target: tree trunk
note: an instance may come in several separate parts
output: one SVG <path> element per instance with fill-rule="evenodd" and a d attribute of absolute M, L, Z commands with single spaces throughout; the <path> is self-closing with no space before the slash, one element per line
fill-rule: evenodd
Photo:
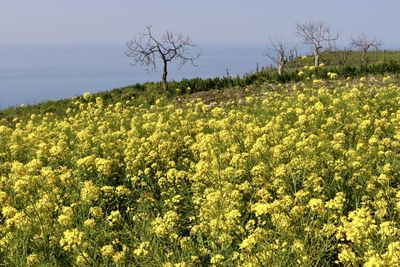
<path fill-rule="evenodd" d="M 365 57 L 367 52 L 368 51 L 364 50 L 363 51 L 361 58 L 362 61 L 365 65 L 367 62 L 367 61 Z"/>
<path fill-rule="evenodd" d="M 320 57 L 319 52 L 317 48 L 315 51 L 314 49 L 314 55 L 315 59 L 314 62 L 314 66 L 317 67 L 319 66 L 319 55 Z"/>
<path fill-rule="evenodd" d="M 168 62 L 164 61 L 164 66 L 163 68 L 162 81 L 163 88 L 166 92 L 168 90 L 167 75 L 168 74 L 167 69 L 167 63 Z"/>
<path fill-rule="evenodd" d="M 283 65 L 284 64 L 280 63 L 278 65 L 278 70 L 277 71 L 279 76 L 283 75 L 282 74 Z"/>

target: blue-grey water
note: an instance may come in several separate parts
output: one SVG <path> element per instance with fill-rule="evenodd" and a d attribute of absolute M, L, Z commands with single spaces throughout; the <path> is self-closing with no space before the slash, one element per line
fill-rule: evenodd
<path fill-rule="evenodd" d="M 147 71 L 145 67 L 135 66 L 130 66 L 131 59 L 124 56 L 125 44 L 0 44 L 0 108 L 25 104 L 31 104 L 46 100 L 51 100 L 75 96 L 87 91 L 96 92 L 148 81 L 158 81 L 161 75 L 159 70 L 155 72 Z M 266 66 L 271 63 L 262 55 L 265 48 L 263 45 L 201 45 L 202 55 L 197 61 L 197 68 L 188 64 L 179 69 L 174 64 L 169 67 L 169 80 L 180 80 L 184 78 L 225 76 L 227 68 L 231 75 L 243 75 L 255 70 L 257 62 L 262 66 Z"/>

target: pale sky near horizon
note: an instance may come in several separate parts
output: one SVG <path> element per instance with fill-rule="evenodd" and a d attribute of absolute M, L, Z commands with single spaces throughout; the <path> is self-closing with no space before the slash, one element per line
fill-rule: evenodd
<path fill-rule="evenodd" d="M 55 42 L 80 43 L 103 42 L 124 42 L 141 32 L 146 25 L 153 25 L 153 32 L 160 33 L 166 30 L 187 34 L 197 43 L 228 43 L 232 44 L 251 43 L 263 44 L 268 42 L 269 36 L 286 40 L 296 40 L 293 31 L 295 23 L 318 20 L 329 24 L 332 30 L 343 33 L 338 43 L 346 45 L 351 37 L 365 32 L 368 36 L 381 38 L 385 48 L 400 48 L 400 35 L 398 34 L 400 1 L 392 0 L 381 1 L 343 0 L 329 1 L 305 0 L 301 1 L 291 0 L 274 1 L 258 0 L 204 0 L 200 1 L 182 0 L 155 0 L 149 1 L 117 0 L 0 0 L 0 43 L 42 43 Z"/>

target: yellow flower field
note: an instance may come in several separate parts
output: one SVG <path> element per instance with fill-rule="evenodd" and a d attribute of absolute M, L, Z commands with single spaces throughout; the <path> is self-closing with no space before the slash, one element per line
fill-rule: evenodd
<path fill-rule="evenodd" d="M 105 106 L 100 98 L 87 94 L 73 100 L 74 108 L 67 109 L 63 118 L 50 114 L 32 114 L 29 119 L 0 120 L 0 266 L 253 266 L 399 266 L 400 256 L 400 88 L 391 77 L 355 80 L 321 81 L 275 86 L 273 91 L 266 84 L 262 93 L 235 101 L 206 104 L 199 100 L 177 102 L 160 99 L 153 105 L 132 105 L 128 102 Z"/>

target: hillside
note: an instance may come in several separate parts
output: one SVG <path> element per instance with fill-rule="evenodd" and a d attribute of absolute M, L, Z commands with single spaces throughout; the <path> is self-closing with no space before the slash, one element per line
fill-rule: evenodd
<path fill-rule="evenodd" d="M 324 80 L 313 77 L 296 82 L 284 83 L 257 82 L 224 90 L 213 90 L 180 95 L 167 95 L 156 91 L 133 91 L 128 88 L 94 95 L 88 93 L 74 99 L 9 110 L 14 118 L 4 116 L 0 123 L 0 266 L 223 266 L 329 266 L 338 265 L 395 266 L 400 256 L 400 193 L 399 189 L 400 157 L 400 88 L 398 78 L 378 75 L 359 78 Z"/>
<path fill-rule="evenodd" d="M 338 74 L 337 78 L 360 77 L 368 75 L 383 75 L 388 74 L 398 78 L 400 71 L 400 51 L 372 51 L 367 54 L 367 59 L 369 63 L 366 65 L 361 62 L 361 52 L 354 51 L 348 52 L 346 63 L 344 64 L 337 62 L 345 51 L 337 51 L 333 52 L 325 52 L 321 54 L 321 62 L 326 65 L 322 68 L 316 69 L 312 71 L 308 71 L 306 76 L 298 76 L 299 71 L 304 71 L 304 66 L 313 66 L 313 57 L 311 56 L 297 58 L 290 62 L 281 77 L 278 76 L 275 69 L 266 69 L 257 73 L 250 73 L 241 77 L 219 77 L 206 79 L 196 78 L 188 80 L 184 79 L 178 82 L 174 81 L 170 82 L 172 90 L 166 93 L 161 88 L 161 84 L 157 82 L 150 82 L 142 84 L 136 84 L 122 88 L 115 89 L 94 94 L 96 96 L 101 97 L 106 104 L 129 101 L 133 104 L 148 103 L 153 103 L 157 98 L 164 97 L 171 99 L 178 97 L 186 97 L 193 93 L 202 92 L 206 92 L 211 90 L 230 89 L 234 88 L 239 89 L 248 86 L 258 86 L 264 84 L 275 84 L 306 81 L 307 77 L 312 77 L 326 79 L 328 78 L 327 72 L 333 72 Z M 63 112 L 70 107 L 72 102 L 68 99 L 54 101 L 47 101 L 27 106 L 15 107 L 10 107 L 0 111 L 0 119 L 4 119 L 11 120 L 15 118 L 24 118 L 29 117 L 31 113 L 39 114 L 54 113 L 63 116 Z"/>
<path fill-rule="evenodd" d="M 321 53 L 321 62 L 328 66 L 344 66 L 357 67 L 365 64 L 361 59 L 362 53 L 361 51 L 341 50 L 336 51 L 326 51 Z M 373 50 L 366 53 L 366 59 L 368 64 L 376 64 L 388 62 L 400 62 L 400 51 L 394 50 Z M 290 67 L 300 68 L 305 65 L 314 65 L 314 57 L 308 54 L 305 58 L 300 57 L 289 63 Z"/>

